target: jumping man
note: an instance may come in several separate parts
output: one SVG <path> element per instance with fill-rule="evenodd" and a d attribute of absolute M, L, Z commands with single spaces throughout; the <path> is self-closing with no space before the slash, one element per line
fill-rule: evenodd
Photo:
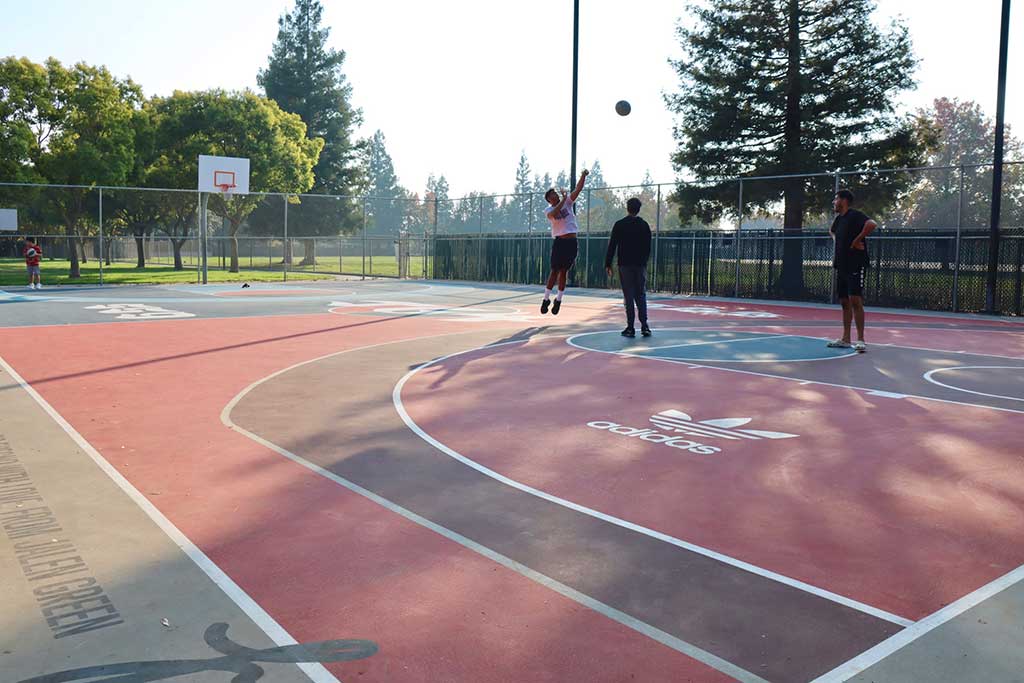
<path fill-rule="evenodd" d="M 836 348 L 853 348 L 862 353 L 867 350 L 864 338 L 865 315 L 863 305 L 863 290 L 864 272 L 870 263 L 865 239 L 877 228 L 877 223 L 862 212 L 851 208 L 854 198 L 853 192 L 842 188 L 835 194 L 834 205 L 836 217 L 830 229 L 830 233 L 834 241 L 834 256 L 833 267 L 836 272 L 836 289 L 843 313 L 843 336 L 827 345 Z M 858 340 L 851 345 L 851 321 L 856 321 Z"/>
<path fill-rule="evenodd" d="M 550 305 L 552 315 L 558 315 L 566 284 L 568 271 L 573 267 L 578 251 L 577 237 L 578 229 L 574 204 L 583 188 L 588 172 L 583 170 L 573 191 L 568 196 L 563 189 L 560 194 L 551 188 L 544 195 L 550 206 L 545 209 L 545 213 L 550 222 L 553 241 L 551 253 L 551 268 L 545 291 L 544 299 L 541 306 L 541 314 L 547 314 Z M 553 306 L 550 300 L 551 294 L 557 280 L 558 290 Z"/>

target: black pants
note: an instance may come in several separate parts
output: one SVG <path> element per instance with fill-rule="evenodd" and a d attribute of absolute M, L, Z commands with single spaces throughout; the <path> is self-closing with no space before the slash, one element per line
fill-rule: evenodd
<path fill-rule="evenodd" d="M 635 307 L 638 311 L 641 325 L 647 325 L 648 318 L 647 313 L 646 290 L 646 266 L 623 266 L 619 265 L 619 274 L 624 297 L 624 303 L 626 311 L 627 325 L 634 328 Z"/>

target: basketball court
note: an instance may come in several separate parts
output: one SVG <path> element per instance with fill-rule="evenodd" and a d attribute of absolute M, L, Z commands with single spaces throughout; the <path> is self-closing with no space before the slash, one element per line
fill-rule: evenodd
<path fill-rule="evenodd" d="M 869 310 L 867 354 L 824 346 L 838 334 L 838 307 L 672 297 L 651 298 L 652 338 L 622 338 L 622 307 L 614 291 L 571 289 L 558 316 L 540 315 L 538 288 L 428 282 L 338 281 L 288 285 L 11 289 L 0 293 L 5 326 L 0 329 L 0 599 L 4 605 L 0 665 L 9 681 L 363 681 L 1010 681 L 1024 672 L 1024 448 L 1024 324 L 1007 319 Z"/>

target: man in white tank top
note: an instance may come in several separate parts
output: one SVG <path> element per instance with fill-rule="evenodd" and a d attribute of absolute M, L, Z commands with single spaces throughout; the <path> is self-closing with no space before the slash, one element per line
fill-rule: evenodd
<path fill-rule="evenodd" d="M 566 284 L 568 271 L 572 268 L 578 254 L 577 235 L 579 229 L 575 213 L 575 202 L 582 190 L 589 171 L 583 170 L 573 191 L 569 195 L 563 190 L 559 193 L 552 188 L 544 194 L 550 206 L 545 209 L 545 213 L 551 224 L 552 242 L 550 274 L 546 284 L 545 295 L 541 307 L 541 313 L 546 314 L 550 306 L 552 315 L 558 315 Z M 558 291 L 553 306 L 551 306 L 551 293 L 557 281 Z"/>

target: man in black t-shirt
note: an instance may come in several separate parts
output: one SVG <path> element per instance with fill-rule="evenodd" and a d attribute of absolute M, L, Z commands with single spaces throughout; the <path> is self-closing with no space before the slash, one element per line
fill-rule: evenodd
<path fill-rule="evenodd" d="M 641 326 L 641 332 L 644 337 L 652 336 L 648 323 L 646 296 L 646 266 L 650 255 L 652 236 L 649 224 L 638 215 L 641 207 L 641 201 L 635 197 L 627 201 L 627 216 L 614 224 L 606 253 L 605 265 L 608 276 L 612 277 L 612 263 L 617 250 L 619 274 L 624 297 L 627 321 L 627 325 L 621 335 L 628 337 L 635 337 L 634 316 L 638 313 Z"/>
<path fill-rule="evenodd" d="M 869 264 L 869 260 L 866 239 L 877 227 L 877 223 L 862 212 L 850 207 L 855 199 L 853 193 L 845 188 L 836 193 L 833 205 L 837 215 L 829 231 L 834 241 L 834 252 L 833 267 L 836 272 L 836 291 L 843 310 L 843 336 L 827 345 L 838 348 L 853 348 L 862 353 L 866 350 L 864 335 L 863 283 L 865 270 Z M 851 324 L 855 321 L 859 339 L 851 344 Z"/>

